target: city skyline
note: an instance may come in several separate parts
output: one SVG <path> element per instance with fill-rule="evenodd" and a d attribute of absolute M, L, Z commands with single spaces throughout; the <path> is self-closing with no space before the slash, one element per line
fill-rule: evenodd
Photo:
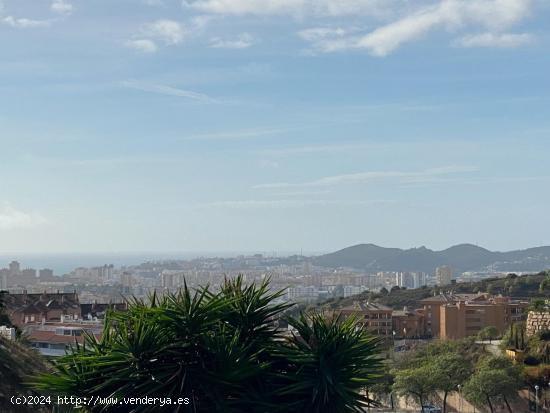
<path fill-rule="evenodd" d="M 343 1 L 274 0 L 264 7 L 254 0 L 216 1 L 170 1 L 110 2 L 6 0 L 0 3 L 0 44 L 2 48 L 0 118 L 0 253 L 215 251 L 334 251 L 359 242 L 406 248 L 424 245 L 437 250 L 468 241 L 492 250 L 511 250 L 549 244 L 547 154 L 550 150 L 549 62 L 548 4 L 538 0 L 408 1 L 347 0 Z"/>

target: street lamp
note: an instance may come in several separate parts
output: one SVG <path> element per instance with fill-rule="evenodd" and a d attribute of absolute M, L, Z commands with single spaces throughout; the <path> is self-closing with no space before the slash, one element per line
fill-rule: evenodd
<path fill-rule="evenodd" d="M 535 385 L 535 390 L 536 394 L 535 395 L 536 409 L 536 413 L 538 413 L 539 402 L 538 401 L 538 396 L 539 386 L 537 385 Z"/>

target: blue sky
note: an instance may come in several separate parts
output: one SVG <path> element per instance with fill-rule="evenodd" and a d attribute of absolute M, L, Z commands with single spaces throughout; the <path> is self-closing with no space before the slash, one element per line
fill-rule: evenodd
<path fill-rule="evenodd" d="M 502 250 L 550 243 L 550 172 L 548 159 L 550 151 L 550 4 L 542 0 L 158 0 L 3 0 L 0 11 L 0 251 L 41 252 L 186 251 L 326 251 L 365 241 L 387 246 L 444 248 L 456 243 L 470 242 Z"/>

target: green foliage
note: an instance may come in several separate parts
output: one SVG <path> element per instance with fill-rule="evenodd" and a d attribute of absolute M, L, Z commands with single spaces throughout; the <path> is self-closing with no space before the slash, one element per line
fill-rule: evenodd
<path fill-rule="evenodd" d="M 492 356 L 481 360 L 476 367 L 476 371 L 466 383 L 464 387 L 464 394 L 467 399 L 478 406 L 486 405 L 493 413 L 495 404 L 500 403 L 504 403 L 507 407 L 510 413 L 513 413 L 509 404 L 510 399 L 517 397 L 517 393 L 523 384 L 521 367 L 515 365 L 508 359 L 504 357 L 498 357 Z"/>
<path fill-rule="evenodd" d="M 422 395 L 422 402 L 437 391 L 443 392 L 443 407 L 446 412 L 447 395 L 457 390 L 458 386 L 463 384 L 472 373 L 474 364 L 486 354 L 481 346 L 477 345 L 472 338 L 462 340 L 433 342 L 417 350 L 397 363 L 395 372 L 396 378 L 395 389 L 402 394 L 415 397 L 418 403 Z M 418 390 L 423 388 L 423 393 Z"/>
<path fill-rule="evenodd" d="M 512 323 L 509 328 L 504 334 L 502 338 L 500 346 L 503 350 L 508 349 L 526 350 L 525 329 L 525 323 Z"/>
<path fill-rule="evenodd" d="M 429 365 L 408 369 L 399 370 L 395 372 L 395 381 L 394 388 L 397 393 L 404 396 L 415 398 L 420 406 L 424 405 L 427 398 L 434 394 L 435 394 L 437 387 L 436 378 L 434 377 L 433 370 Z"/>
<path fill-rule="evenodd" d="M 11 403 L 10 397 L 14 395 L 22 395 L 37 396 L 39 393 L 32 391 L 24 384 L 29 375 L 39 372 L 45 372 L 48 367 L 45 361 L 41 358 L 39 354 L 18 342 L 10 341 L 0 337 L 0 412 L 5 413 L 20 413 L 43 412 L 49 409 L 38 406 L 26 406 L 22 405 L 18 406 Z"/>
<path fill-rule="evenodd" d="M 12 326 L 11 322 L 9 318 L 5 312 L 4 297 L 5 293 L 1 291 L 0 292 L 0 325 Z"/>
<path fill-rule="evenodd" d="M 305 412 L 322 412 L 333 413 L 361 411 L 361 405 L 366 406 L 369 402 L 367 398 L 359 395 L 360 390 L 372 384 L 382 375 L 382 365 L 376 351 L 377 341 L 364 334 L 363 330 L 357 328 L 357 321 L 351 317 L 344 320 L 335 319 L 328 323 L 320 314 L 304 315 L 297 319 L 290 319 L 289 323 L 297 330 L 298 334 L 293 336 L 287 345 L 277 349 L 276 357 L 284 366 L 285 375 L 281 375 L 282 386 L 276 392 L 293 408 L 288 411 Z"/>
<path fill-rule="evenodd" d="M 301 316 L 288 320 L 298 330 L 299 336 L 286 337 L 277 330 L 273 321 L 291 307 L 286 304 L 274 304 L 283 292 L 270 293 L 268 280 L 258 286 L 244 284 L 242 276 L 223 284 L 218 294 L 205 287 L 192 293 L 186 286 L 180 293 L 160 297 L 153 295 L 149 303 L 132 299 L 127 313 L 108 313 L 103 335 L 99 341 L 91 336 L 86 337 L 86 344 L 56 362 L 55 373 L 40 376 L 34 383 L 41 390 L 63 394 L 108 397 L 190 397 L 195 412 L 312 412 L 358 412 L 368 401 L 360 392 L 361 388 L 374 382 L 381 368 L 377 355 L 377 341 L 357 326 L 355 320 L 325 320 L 320 315 Z M 152 412 L 163 411 L 158 406 L 144 405 L 91 406 L 93 412 Z"/>
<path fill-rule="evenodd" d="M 529 309 L 531 311 L 541 312 L 544 311 L 548 311 L 548 306 L 546 305 L 546 301 L 545 299 L 537 298 L 538 299 L 534 299 L 530 302 Z"/>
<path fill-rule="evenodd" d="M 491 341 L 499 337 L 499 333 L 498 329 L 494 326 L 488 326 L 480 330 L 478 334 L 478 338 L 481 340 L 487 340 Z"/>

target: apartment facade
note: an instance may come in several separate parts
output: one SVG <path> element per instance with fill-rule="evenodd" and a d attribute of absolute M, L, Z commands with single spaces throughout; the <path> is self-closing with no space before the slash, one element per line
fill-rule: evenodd
<path fill-rule="evenodd" d="M 426 336 L 423 310 L 419 310 L 411 311 L 406 308 L 402 310 L 397 310 L 392 312 L 392 327 L 394 336 L 396 339 L 407 338 L 418 338 Z"/>
<path fill-rule="evenodd" d="M 339 310 L 339 314 L 344 317 L 354 316 L 358 317 L 363 328 L 375 335 L 379 336 L 385 339 L 390 339 L 392 336 L 392 309 L 386 306 L 374 303 L 364 302 L 355 302 L 351 305 L 343 308 Z"/>
<path fill-rule="evenodd" d="M 485 327 L 494 326 L 502 334 L 511 323 L 525 320 L 527 313 L 528 301 L 513 300 L 508 297 L 493 297 L 487 294 L 442 294 L 422 300 L 424 317 L 424 323 L 426 334 L 436 338 L 445 339 L 458 339 L 475 335 Z"/>

